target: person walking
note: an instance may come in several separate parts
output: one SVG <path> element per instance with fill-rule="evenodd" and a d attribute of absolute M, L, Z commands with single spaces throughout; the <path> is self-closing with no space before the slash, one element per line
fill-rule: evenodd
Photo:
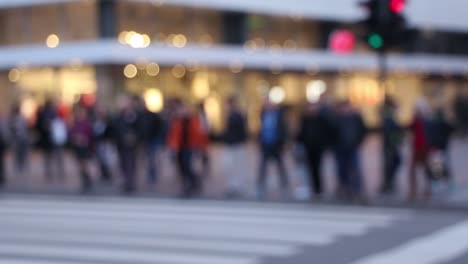
<path fill-rule="evenodd" d="M 429 123 L 429 130 L 428 128 L 430 150 L 429 157 L 429 161 L 431 169 L 431 173 L 435 181 L 436 180 L 442 180 L 446 183 L 448 188 L 450 189 L 454 188 L 453 179 L 451 173 L 450 165 L 449 144 L 451 136 L 454 130 L 454 128 L 446 116 L 442 108 L 437 108 L 432 119 Z"/>
<path fill-rule="evenodd" d="M 112 153 L 113 149 L 111 144 L 112 136 L 112 127 L 110 123 L 110 119 L 108 114 L 106 110 L 102 108 L 98 108 L 95 113 L 93 125 L 93 135 L 95 144 L 97 161 L 99 168 L 100 174 L 100 178 L 102 182 L 110 182 L 112 179 Z"/>
<path fill-rule="evenodd" d="M 163 137 L 162 128 L 163 130 L 162 118 L 158 113 L 154 113 L 148 110 L 145 102 L 142 98 L 138 97 L 133 100 L 138 104 L 137 110 L 138 114 L 138 123 L 139 139 L 141 144 L 141 148 L 144 154 L 146 163 L 146 171 L 147 181 L 149 185 L 154 185 L 157 180 L 157 155 L 162 145 Z"/>
<path fill-rule="evenodd" d="M 223 134 L 223 140 L 225 144 L 224 172 L 227 182 L 227 191 L 226 196 L 229 198 L 238 196 L 242 194 L 244 187 L 244 180 L 242 177 L 242 173 L 238 171 L 237 166 L 242 163 L 245 156 L 244 150 L 245 146 L 244 146 L 247 139 L 247 127 L 245 115 L 240 110 L 237 100 L 233 97 L 232 97 L 227 100 L 228 115 L 227 113 L 225 130 Z"/>
<path fill-rule="evenodd" d="M 426 181 L 425 196 L 426 200 L 430 198 L 432 194 L 432 176 L 431 169 L 429 165 L 429 154 L 430 148 L 429 143 L 428 126 L 431 113 L 430 107 L 425 99 L 419 98 L 415 106 L 415 112 L 413 120 L 410 126 L 412 147 L 412 155 L 409 173 L 409 189 L 408 200 L 411 202 L 416 200 L 418 195 L 418 184 L 416 172 L 417 168 L 420 167 L 424 169 Z"/>
<path fill-rule="evenodd" d="M 298 143 L 302 145 L 305 151 L 306 156 L 306 160 L 309 176 L 310 191 L 313 190 L 317 198 L 321 197 L 323 190 L 321 172 L 322 158 L 324 153 L 330 142 L 333 132 L 330 124 L 325 116 L 320 112 L 321 108 L 320 103 L 309 103 L 306 107 L 305 112 L 302 117 L 297 138 Z"/>
<path fill-rule="evenodd" d="M 24 177 L 27 172 L 28 160 L 29 143 L 30 143 L 28 122 L 21 112 L 19 104 L 15 104 L 12 108 L 10 119 L 9 121 L 10 123 L 11 138 L 14 150 L 15 164 L 15 173 Z"/>
<path fill-rule="evenodd" d="M 181 197 L 188 198 L 198 194 L 201 190 L 201 184 L 198 174 L 194 171 L 193 164 L 193 159 L 194 151 L 197 150 L 204 141 L 204 135 L 198 115 L 192 114 L 188 108 L 183 102 L 179 102 L 177 105 L 176 115 L 172 119 L 169 128 L 167 141 L 167 145 L 174 155 L 176 160 L 176 163 L 182 183 L 182 190 Z"/>
<path fill-rule="evenodd" d="M 274 161 L 278 167 L 280 178 L 282 192 L 282 196 L 285 197 L 288 195 L 289 181 L 283 158 L 283 153 L 287 135 L 284 113 L 280 107 L 269 100 L 264 101 L 264 107 L 261 116 L 261 127 L 259 137 L 261 156 L 257 185 L 257 195 L 259 199 L 264 199 L 266 194 L 266 172 L 268 161 Z"/>
<path fill-rule="evenodd" d="M 342 193 L 345 199 L 363 199 L 362 177 L 361 173 L 359 151 L 366 134 L 366 128 L 362 117 L 352 106 L 347 100 L 338 104 L 338 112 L 336 118 L 335 129 L 336 141 L 335 152 L 337 160 L 337 164 L 340 188 L 341 195 Z"/>
<path fill-rule="evenodd" d="M 73 122 L 70 129 L 70 142 L 72 147 L 79 166 L 79 171 L 81 179 L 81 189 L 84 194 L 90 191 L 92 187 L 92 183 L 90 173 L 90 160 L 92 156 L 93 141 L 92 143 L 93 135 L 92 125 L 87 109 L 81 106 L 77 106 L 75 113 Z"/>
<path fill-rule="evenodd" d="M 139 134 L 138 127 L 138 117 L 137 112 L 133 103 L 126 95 L 119 98 L 119 111 L 114 121 L 113 128 L 114 138 L 117 147 L 120 165 L 123 177 L 123 182 L 122 191 L 127 194 L 131 194 L 135 191 L 137 152 L 139 142 L 138 138 Z"/>
<path fill-rule="evenodd" d="M 395 180 L 398 169 L 401 163 L 401 150 L 400 150 L 403 139 L 403 130 L 402 128 L 395 119 L 395 114 L 396 106 L 394 102 L 391 98 L 386 98 L 381 111 L 382 119 L 382 131 L 383 153 L 383 171 L 384 179 L 380 190 L 382 194 L 387 194 L 395 192 Z"/>
<path fill-rule="evenodd" d="M 8 122 L 6 116 L 2 113 L 0 111 L 0 190 L 6 185 L 7 181 L 6 171 L 5 164 L 5 157 L 7 152 L 9 139 L 8 126 Z"/>
<path fill-rule="evenodd" d="M 48 182 L 52 182 L 56 178 L 62 181 L 65 179 L 64 157 L 63 148 L 67 141 L 67 129 L 65 121 L 58 115 L 57 110 L 53 101 L 48 99 L 38 113 L 36 126 L 39 136 L 39 147 L 42 151 L 44 156 L 45 176 Z"/>
<path fill-rule="evenodd" d="M 209 145 L 210 127 L 207 114 L 205 110 L 205 105 L 202 101 L 198 106 L 198 118 L 200 122 L 201 133 L 204 133 L 203 137 L 204 141 L 200 143 L 199 147 L 196 152 L 196 156 L 197 155 L 201 161 L 202 168 L 202 172 L 204 176 L 209 176 L 211 167 L 210 160 L 211 162 L 209 151 Z"/>

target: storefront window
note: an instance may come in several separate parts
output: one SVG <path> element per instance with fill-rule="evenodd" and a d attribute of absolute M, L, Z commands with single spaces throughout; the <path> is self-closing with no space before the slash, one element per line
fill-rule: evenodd
<path fill-rule="evenodd" d="M 43 68 L 15 68 L 10 70 L 7 75 L 9 80 L 4 87 L 3 92 L 8 93 L 8 97 L 4 98 L 11 98 L 10 102 L 17 101 L 21 103 L 23 112 L 28 116 L 35 113 L 35 109 L 47 99 L 51 98 L 55 100 L 60 104 L 64 104 L 69 106 L 73 104 L 83 95 L 91 95 L 96 93 L 96 79 L 94 67 L 86 66 L 74 66 L 70 67 L 53 68 L 49 67 Z M 10 73 L 14 73 L 14 76 Z"/>
<path fill-rule="evenodd" d="M 246 48 L 255 49 L 264 49 L 262 48 L 279 49 L 318 48 L 318 23 L 316 23 L 299 18 L 283 17 L 272 17 L 260 15 L 250 15 L 248 18 L 248 36 L 245 44 Z"/>
<path fill-rule="evenodd" d="M 78 1 L 70 3 L 19 8 L 4 10 L 0 11 L 0 44 L 5 45 L 31 44 L 46 43 L 47 38 L 52 34 L 56 34 L 62 42 L 73 41 L 88 40 L 97 38 L 97 31 L 98 27 L 97 23 L 96 4 L 94 1 Z"/>
<path fill-rule="evenodd" d="M 118 32 L 129 32 L 133 31 L 141 34 L 145 34 L 149 36 L 153 42 L 165 43 L 172 46 L 179 47 L 183 47 L 188 43 L 194 43 L 208 46 L 222 41 L 222 17 L 220 12 L 207 10 L 165 6 L 149 5 L 146 3 L 135 3 L 124 1 L 120 1 L 117 8 L 118 28 Z"/>

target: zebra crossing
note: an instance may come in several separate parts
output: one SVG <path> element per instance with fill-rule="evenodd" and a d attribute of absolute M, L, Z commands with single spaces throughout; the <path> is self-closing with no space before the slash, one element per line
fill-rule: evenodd
<path fill-rule="evenodd" d="M 152 263 L 177 264 L 261 264 L 267 258 L 288 258 L 300 253 L 304 246 L 324 247 L 330 245 L 344 237 L 358 237 L 379 228 L 384 228 L 410 215 L 407 211 L 395 210 L 388 212 L 375 209 L 312 207 L 306 205 L 288 204 L 281 205 L 238 202 L 195 201 L 111 198 L 61 199 L 54 197 L 40 197 L 36 199 L 17 197 L 7 197 L 0 200 L 0 264 L 36 264 L 49 263 L 53 264 Z"/>

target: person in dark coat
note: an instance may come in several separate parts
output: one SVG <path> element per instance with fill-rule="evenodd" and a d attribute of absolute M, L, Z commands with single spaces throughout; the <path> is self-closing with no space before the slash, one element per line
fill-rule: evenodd
<path fill-rule="evenodd" d="M 16 103 L 12 108 L 10 119 L 9 121 L 10 125 L 10 131 L 12 143 L 14 148 L 15 158 L 15 173 L 24 176 L 27 170 L 28 163 L 28 159 L 29 143 L 30 143 L 28 122 L 21 112 L 20 105 Z"/>
<path fill-rule="evenodd" d="M 281 108 L 267 99 L 264 104 L 264 108 L 261 115 L 261 127 L 259 137 L 259 141 L 261 156 L 258 179 L 257 181 L 258 187 L 258 198 L 263 199 L 265 195 L 266 175 L 267 163 L 270 161 L 274 161 L 278 168 L 280 175 L 281 185 L 283 196 L 287 195 L 289 186 L 289 180 L 283 158 L 283 152 L 287 136 L 285 114 Z"/>
<path fill-rule="evenodd" d="M 109 182 L 112 180 L 111 157 L 112 145 L 111 147 L 112 134 L 113 136 L 111 121 L 109 116 L 105 109 L 99 108 L 96 111 L 93 123 L 93 134 L 95 145 L 96 151 L 96 155 L 100 173 L 100 178 L 102 182 Z"/>
<path fill-rule="evenodd" d="M 42 151 L 45 159 L 44 163 L 45 167 L 46 179 L 51 182 L 55 177 L 61 181 L 64 181 L 65 176 L 64 149 L 68 139 L 67 136 L 68 132 L 66 123 L 63 117 L 58 114 L 56 106 L 52 100 L 48 100 L 39 111 L 37 117 L 36 128 L 39 135 L 39 139 L 38 146 Z"/>
<path fill-rule="evenodd" d="M 401 163 L 401 151 L 400 149 L 403 138 L 403 128 L 399 125 L 395 119 L 396 104 L 389 98 L 387 98 L 384 103 L 381 114 L 382 114 L 382 125 L 383 159 L 383 165 L 384 163 L 383 171 L 384 179 L 381 187 L 381 191 L 383 194 L 388 193 L 394 193 L 395 181 L 396 174 Z"/>
<path fill-rule="evenodd" d="M 433 164 L 437 168 L 433 168 L 434 174 L 433 176 L 438 176 L 446 181 L 450 183 L 452 179 L 450 166 L 449 145 L 450 139 L 453 132 L 454 128 L 451 123 L 447 119 L 443 109 L 437 109 L 434 114 L 433 120 L 429 121 L 428 134 L 428 139 L 430 147 L 432 152 L 440 158 L 438 164 Z"/>
<path fill-rule="evenodd" d="M 227 196 L 230 197 L 241 195 L 244 183 L 244 180 L 236 168 L 242 161 L 245 157 L 244 149 L 247 138 L 247 127 L 245 115 L 239 108 L 237 100 L 233 97 L 227 101 L 228 111 L 225 130 L 223 134 L 223 140 L 225 144 L 225 157 L 224 162 L 225 176 L 227 179 Z"/>
<path fill-rule="evenodd" d="M 326 118 L 320 111 L 321 108 L 319 103 L 309 103 L 306 108 L 306 110 L 301 120 L 297 141 L 304 147 L 307 160 L 307 165 L 309 173 L 310 185 L 310 189 L 313 190 L 318 197 L 322 194 L 323 189 L 322 186 L 321 167 L 323 154 L 330 143 L 332 130 L 331 125 Z"/>
<path fill-rule="evenodd" d="M 157 163 L 156 163 L 158 151 L 159 151 L 162 145 L 164 140 L 163 135 L 163 121 L 161 117 L 158 113 L 154 113 L 149 111 L 144 100 L 139 97 L 135 97 L 134 102 L 137 106 L 137 120 L 139 135 L 139 142 L 145 156 L 146 164 L 147 178 L 147 182 L 152 185 L 156 183 L 157 179 Z"/>
<path fill-rule="evenodd" d="M 8 130 L 7 118 L 2 114 L 4 113 L 0 113 L 0 189 L 6 185 L 7 177 L 6 178 L 5 163 L 5 157 L 7 152 L 9 139 Z"/>
<path fill-rule="evenodd" d="M 361 115 L 355 110 L 347 100 L 338 104 L 338 112 L 335 121 L 335 145 L 335 152 L 337 160 L 337 164 L 340 187 L 346 198 L 358 199 L 362 197 L 362 178 L 360 165 L 359 150 L 366 134 L 366 128 Z"/>
<path fill-rule="evenodd" d="M 92 157 L 93 139 L 92 123 L 89 117 L 88 111 L 84 107 L 78 106 L 75 110 L 75 114 L 73 122 L 70 129 L 70 142 L 79 165 L 79 169 L 80 173 L 82 192 L 89 192 L 92 187 L 90 172 L 90 161 Z"/>
<path fill-rule="evenodd" d="M 113 123 L 113 127 L 114 139 L 117 147 L 120 165 L 124 180 L 123 188 L 122 189 L 124 193 L 133 193 L 135 190 L 136 173 L 137 151 L 139 143 L 139 139 L 138 114 L 133 102 L 127 97 L 121 97 L 119 100 L 119 105 L 120 109 Z"/>

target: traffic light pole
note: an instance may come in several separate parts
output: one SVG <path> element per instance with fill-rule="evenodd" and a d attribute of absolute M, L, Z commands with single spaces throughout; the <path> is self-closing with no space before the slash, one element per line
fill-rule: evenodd
<path fill-rule="evenodd" d="M 378 68 L 379 74 L 378 72 L 379 83 L 384 93 L 384 95 L 385 99 L 388 95 L 388 90 L 386 86 L 385 82 L 387 78 L 388 70 L 387 59 L 387 55 L 384 49 L 378 51 Z"/>

